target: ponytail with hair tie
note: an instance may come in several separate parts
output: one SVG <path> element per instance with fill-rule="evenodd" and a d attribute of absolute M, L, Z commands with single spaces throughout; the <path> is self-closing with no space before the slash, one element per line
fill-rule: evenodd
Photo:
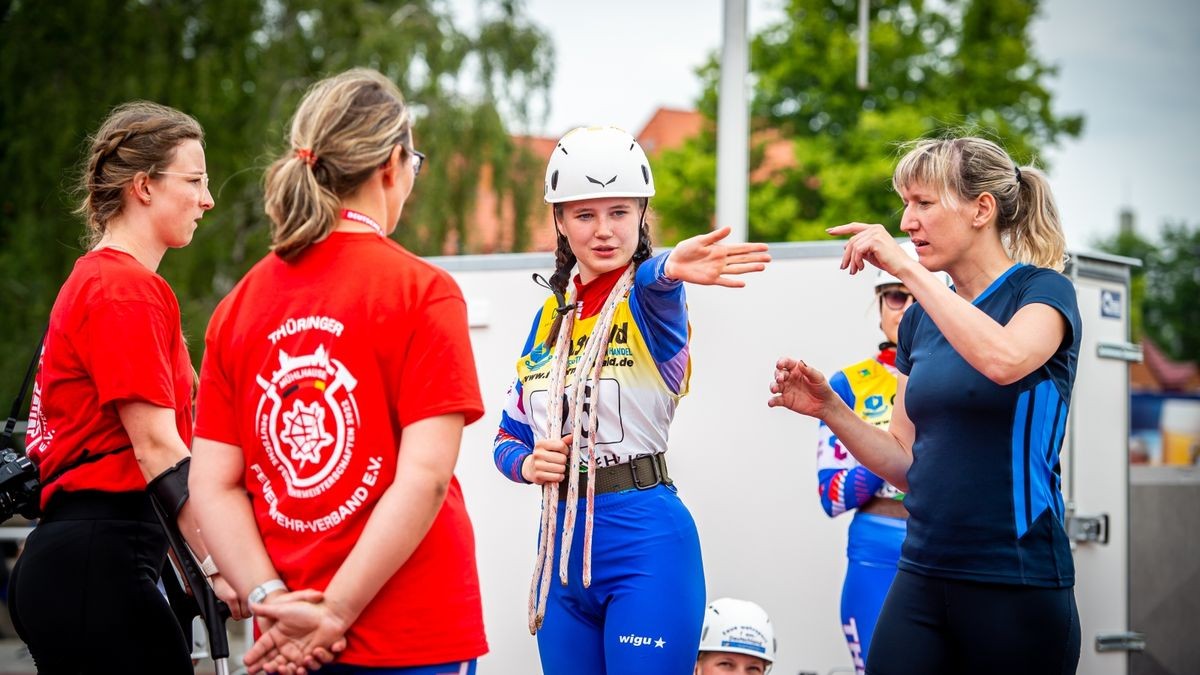
<path fill-rule="evenodd" d="M 300 148 L 295 150 L 295 156 L 302 161 L 309 167 L 311 168 L 316 164 L 319 159 L 317 155 L 309 148 Z"/>

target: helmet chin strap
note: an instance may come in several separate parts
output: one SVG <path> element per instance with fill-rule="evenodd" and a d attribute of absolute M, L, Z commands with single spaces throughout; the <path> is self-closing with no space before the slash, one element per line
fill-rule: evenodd
<path fill-rule="evenodd" d="M 646 214 L 648 210 L 648 206 L 649 198 L 642 198 L 643 204 L 640 212 L 638 232 L 639 242 L 640 244 L 640 239 L 643 229 L 648 227 L 646 220 Z M 637 252 L 637 245 L 635 245 L 635 256 Z M 651 255 L 653 252 L 652 247 L 651 249 Z"/>

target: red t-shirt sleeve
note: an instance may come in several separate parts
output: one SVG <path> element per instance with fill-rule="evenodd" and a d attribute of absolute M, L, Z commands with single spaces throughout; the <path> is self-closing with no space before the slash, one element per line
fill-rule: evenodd
<path fill-rule="evenodd" d="M 399 394 L 395 410 L 403 426 L 433 416 L 460 412 L 464 414 L 464 424 L 471 424 L 484 414 L 468 328 L 465 302 L 456 286 L 435 297 L 411 315 L 411 333 L 403 361 L 399 366 Z"/>
<path fill-rule="evenodd" d="M 200 384 L 197 399 L 197 416 L 195 428 L 195 436 L 233 445 L 240 445 L 233 402 L 233 390 L 222 362 L 223 349 L 220 343 L 220 336 L 225 314 L 223 307 L 219 307 L 211 319 L 206 336 L 205 349 L 200 372 Z"/>
<path fill-rule="evenodd" d="M 87 354 L 87 367 L 95 386 L 100 406 L 119 401 L 141 401 L 172 409 L 177 408 L 173 378 L 176 341 L 182 339 L 178 323 L 169 320 L 163 308 L 144 301 L 109 301 L 92 306 L 84 323 L 81 337 L 86 343 L 79 352 Z"/>

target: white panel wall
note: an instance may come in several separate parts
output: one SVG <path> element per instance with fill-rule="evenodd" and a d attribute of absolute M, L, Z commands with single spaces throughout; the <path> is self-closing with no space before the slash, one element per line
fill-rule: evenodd
<path fill-rule="evenodd" d="M 819 507 L 815 472 L 815 421 L 766 406 L 775 358 L 788 353 L 829 372 L 873 354 L 881 338 L 872 304 L 873 273 L 851 277 L 838 269 L 841 246 L 835 243 L 772 245 L 774 261 L 766 272 L 748 278 L 747 289 L 688 287 L 694 368 L 691 393 L 681 404 L 671 433 L 670 470 L 700 529 L 709 597 L 731 596 L 752 599 L 765 607 L 776 624 L 779 647 L 776 673 L 824 673 L 850 666 L 838 613 L 848 515 L 831 521 Z M 480 662 L 481 675 L 539 673 L 535 641 L 526 631 L 526 604 L 538 529 L 539 495 L 537 488 L 511 483 L 495 470 L 490 453 L 503 399 L 514 373 L 514 363 L 545 292 L 529 280 L 534 270 L 548 276 L 554 263 L 548 254 L 437 259 L 453 273 L 468 300 L 474 349 L 488 414 L 466 431 L 458 470 L 476 531 L 477 553 L 491 653 Z M 1112 400 L 1112 438 L 1124 438 L 1123 392 L 1105 386 L 1094 394 Z M 1090 650 L 1090 634 L 1084 633 L 1084 651 Z M 1085 332 L 1096 313 L 1085 314 Z M 1093 604 L 1080 598 L 1081 610 Z M 1126 546 L 1122 536 L 1113 545 Z"/>

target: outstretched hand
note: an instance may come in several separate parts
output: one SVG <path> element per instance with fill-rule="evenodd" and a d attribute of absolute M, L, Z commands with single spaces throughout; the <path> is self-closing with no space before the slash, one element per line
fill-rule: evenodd
<path fill-rule="evenodd" d="M 832 389 L 821 372 L 800 361 L 785 357 L 778 360 L 775 369 L 774 378 L 770 388 L 773 395 L 768 401 L 768 407 L 785 407 L 795 412 L 823 420 L 837 400 L 837 395 Z"/>
<path fill-rule="evenodd" d="M 904 265 L 919 264 L 906 254 L 890 233 L 881 225 L 854 222 L 826 229 L 827 233 L 836 236 L 853 235 L 846 243 L 840 268 L 849 270 L 852 275 L 863 270 L 867 262 L 897 278 Z"/>
<path fill-rule="evenodd" d="M 664 269 L 667 276 L 673 279 L 701 285 L 715 285 L 734 288 L 745 287 L 745 282 L 730 276 L 762 272 L 771 260 L 766 243 L 743 243 L 725 244 L 719 243 L 731 233 L 730 227 L 723 227 L 712 232 L 696 236 L 683 241 L 676 245 L 667 258 Z"/>

